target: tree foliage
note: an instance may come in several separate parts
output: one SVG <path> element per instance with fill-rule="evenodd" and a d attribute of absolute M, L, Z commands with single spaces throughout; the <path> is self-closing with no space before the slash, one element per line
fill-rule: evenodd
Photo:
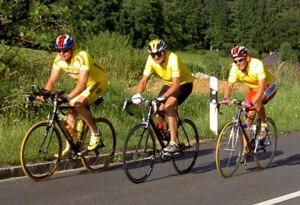
<path fill-rule="evenodd" d="M 243 44 L 258 51 L 258 53 L 263 53 L 282 50 L 282 45 L 287 43 L 299 62 L 300 54 L 300 2 L 296 0 L 206 0 L 99 0 L 84 0 L 0 0 L 0 40 L 7 45 L 17 45 L 23 47 L 43 49 L 50 49 L 52 38 L 63 32 L 71 32 L 79 40 L 91 35 L 97 35 L 103 31 L 115 32 L 128 37 L 132 45 L 137 48 L 142 48 L 151 38 L 163 38 L 171 49 L 204 49 L 223 50 L 228 53 L 228 49 L 234 44 Z"/>

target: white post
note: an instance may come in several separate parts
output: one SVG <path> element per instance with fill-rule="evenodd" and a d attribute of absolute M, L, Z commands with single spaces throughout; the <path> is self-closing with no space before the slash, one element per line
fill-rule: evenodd
<path fill-rule="evenodd" d="M 212 76 L 210 78 L 210 129 L 216 134 L 214 135 L 218 135 L 218 111 L 217 107 L 218 99 L 218 80 L 216 77 Z"/>

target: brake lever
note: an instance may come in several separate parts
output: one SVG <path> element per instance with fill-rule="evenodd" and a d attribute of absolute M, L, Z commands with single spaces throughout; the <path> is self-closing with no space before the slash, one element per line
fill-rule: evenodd
<path fill-rule="evenodd" d="M 128 102 L 128 100 L 126 99 L 123 104 L 122 111 L 126 111 L 127 106 Z"/>
<path fill-rule="evenodd" d="M 222 115 L 223 115 L 223 112 L 221 110 L 221 104 L 219 103 L 217 103 L 216 109 L 217 109 L 219 114 Z"/>
<path fill-rule="evenodd" d="M 124 101 L 124 102 L 123 106 L 122 111 L 126 111 L 129 115 L 133 116 L 135 114 L 132 113 L 126 108 L 130 107 L 128 106 L 132 104 L 132 101 L 127 99 Z"/>

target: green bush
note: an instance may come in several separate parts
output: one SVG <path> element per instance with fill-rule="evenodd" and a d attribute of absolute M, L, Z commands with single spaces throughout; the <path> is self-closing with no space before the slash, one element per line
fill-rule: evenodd
<path fill-rule="evenodd" d="M 291 44 L 287 42 L 283 42 L 280 47 L 279 52 L 280 56 L 283 61 L 288 61 L 293 63 L 297 63 L 298 61 L 298 57 L 297 52 L 292 49 Z"/>
<path fill-rule="evenodd" d="M 108 71 L 110 79 L 118 80 L 129 80 L 129 84 L 136 80 L 140 77 L 142 71 L 146 60 L 146 53 L 135 49 L 131 46 L 130 39 L 116 33 L 103 32 L 96 36 L 91 36 L 87 38 L 84 42 L 86 46 L 86 50 L 90 52 L 93 55 L 97 62 L 101 63 Z"/>
<path fill-rule="evenodd" d="M 191 72 L 195 73 L 200 72 L 208 75 L 217 77 L 219 79 L 225 79 L 227 78 L 230 67 L 231 59 L 228 57 L 224 56 L 224 53 L 220 52 L 216 52 L 200 50 L 198 51 L 190 52 L 177 52 L 179 56 L 180 56 Z"/>

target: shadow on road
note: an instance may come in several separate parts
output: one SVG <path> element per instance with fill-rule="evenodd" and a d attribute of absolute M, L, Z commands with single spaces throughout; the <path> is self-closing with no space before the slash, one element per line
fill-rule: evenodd
<path fill-rule="evenodd" d="M 70 175 L 64 175 L 58 174 L 62 172 L 60 171 L 54 174 L 56 175 L 51 177 L 46 181 L 51 180 L 55 180 L 65 178 L 75 177 L 85 175 L 96 174 L 100 174 L 104 172 L 107 172 L 115 170 L 121 170 L 123 168 L 122 165 L 123 164 L 111 164 L 106 170 L 99 172 L 92 173 L 88 171 L 88 170 L 83 167 L 76 169 L 71 170 L 67 170 L 68 172 L 71 171 L 75 172 L 74 174 Z"/>
<path fill-rule="evenodd" d="M 285 159 L 276 160 L 276 156 L 278 156 L 277 152 L 280 152 L 280 156 L 283 152 L 281 151 L 277 151 L 272 164 L 271 163 L 270 168 L 273 168 L 281 166 L 291 166 L 300 164 L 300 154 L 298 154 L 292 155 L 288 157 Z"/>
<path fill-rule="evenodd" d="M 197 157 L 198 164 L 197 162 L 191 172 L 194 173 L 198 174 L 199 173 L 203 173 L 208 172 L 212 170 L 216 169 L 215 162 L 213 159 L 213 161 L 209 160 L 209 162 L 206 162 L 202 163 L 201 158 L 202 157 L 204 157 L 206 155 L 210 155 L 215 152 L 215 149 L 200 149 L 198 155 L 198 159 Z M 213 158 L 214 159 L 214 155 Z"/>

